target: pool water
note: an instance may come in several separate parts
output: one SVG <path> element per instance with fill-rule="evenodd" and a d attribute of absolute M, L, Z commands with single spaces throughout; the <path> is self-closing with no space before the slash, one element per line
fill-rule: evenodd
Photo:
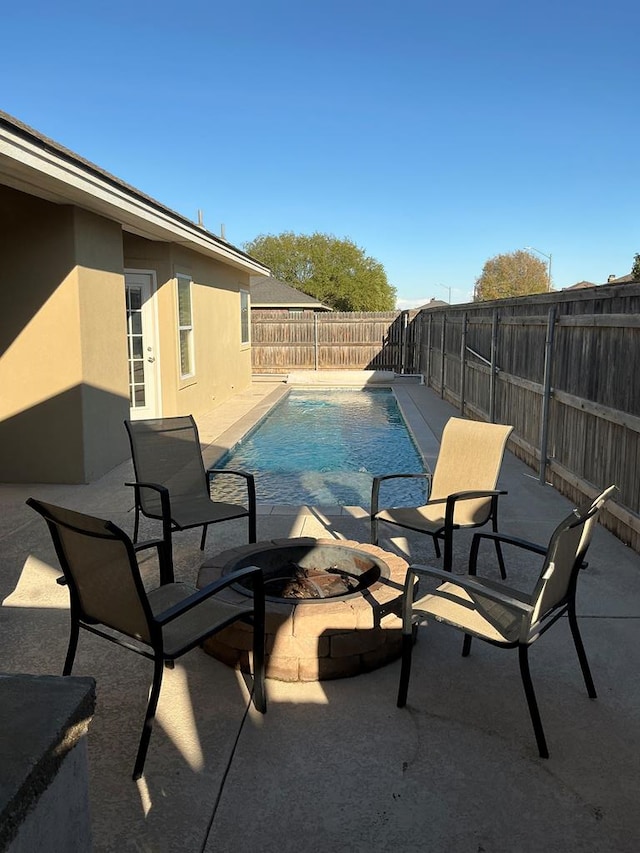
<path fill-rule="evenodd" d="M 328 389 L 297 389 L 291 391 L 239 444 L 223 457 L 214 467 L 245 470 L 255 475 L 258 502 L 280 505 L 329 505 L 370 507 L 372 476 L 389 473 L 412 473 L 425 471 L 424 465 L 405 423 L 394 395 L 389 389 L 354 390 Z M 381 498 L 385 505 L 417 505 L 425 502 L 424 481 L 400 480 L 382 485 Z M 214 480 L 212 495 L 217 500 L 242 500 L 242 493 L 229 497 L 229 478 L 223 478 L 217 485 Z"/>

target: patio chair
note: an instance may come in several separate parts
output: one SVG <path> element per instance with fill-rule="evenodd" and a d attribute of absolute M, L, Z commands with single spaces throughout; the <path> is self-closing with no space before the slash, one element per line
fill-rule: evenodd
<path fill-rule="evenodd" d="M 197 426 L 193 417 L 189 416 L 134 421 L 126 420 L 125 425 L 129 437 L 136 481 L 128 484 L 135 489 L 135 513 L 133 541 L 138 542 L 140 515 L 163 521 L 163 533 L 170 555 L 172 532 L 203 526 L 200 550 L 204 550 L 208 525 L 248 516 L 248 538 L 250 543 L 256 542 L 256 504 L 254 475 L 241 471 L 204 468 Z M 247 505 L 213 501 L 210 496 L 210 479 L 217 474 L 241 478 L 247 490 Z"/>
<path fill-rule="evenodd" d="M 150 659 L 154 664 L 153 679 L 133 773 L 134 781 L 142 775 L 161 687 L 164 665 L 172 666 L 174 661 L 206 639 L 239 619 L 253 623 L 253 699 L 256 710 L 266 712 L 264 680 L 264 593 L 261 570 L 255 567 L 247 567 L 231 573 L 199 590 L 187 584 L 166 579 L 159 587 L 145 590 L 138 566 L 135 547 L 127 535 L 113 523 L 29 498 L 27 504 L 43 516 L 48 525 L 69 592 L 71 628 L 63 675 L 71 674 L 81 628 Z M 247 597 L 246 604 L 235 606 L 220 599 L 217 593 L 248 575 L 252 578 L 253 597 Z M 145 543 L 143 547 L 158 546 L 160 554 L 163 540 Z"/>
<path fill-rule="evenodd" d="M 444 541 L 443 568 L 451 572 L 452 564 L 453 531 L 458 529 L 480 527 L 491 521 L 493 530 L 497 532 L 498 498 L 507 492 L 496 488 L 507 440 L 512 430 L 512 426 L 481 422 L 451 417 L 444 428 L 437 463 L 433 473 L 417 473 L 391 474 L 374 477 L 371 501 L 371 542 L 378 545 L 379 521 L 429 535 L 433 538 L 436 556 L 440 557 L 439 539 Z M 427 503 L 418 507 L 380 508 L 380 487 L 384 481 L 402 478 L 426 478 L 428 485 Z M 500 546 L 496 543 L 497 551 L 502 577 L 506 577 Z"/>
<path fill-rule="evenodd" d="M 492 533 L 476 533 L 473 538 L 469 563 L 469 575 L 452 578 L 442 570 L 421 565 L 410 566 L 407 573 L 402 603 L 402 662 L 397 704 L 401 708 L 406 704 L 411 667 L 412 650 L 418 626 L 429 616 L 464 633 L 462 653 L 465 657 L 469 654 L 473 636 L 500 648 L 518 650 L 521 677 L 540 757 L 548 758 L 549 754 L 529 668 L 528 657 L 529 647 L 563 616 L 567 616 L 589 698 L 597 697 L 579 630 L 575 607 L 576 586 L 599 512 L 616 487 L 610 486 L 582 509 L 574 509 L 555 529 L 546 548 L 514 537 Z M 544 556 L 540 573 L 532 592 L 528 593 L 508 587 L 499 582 L 477 577 L 476 572 L 479 546 L 483 539 L 498 541 Z M 415 581 L 424 577 L 436 578 L 440 583 L 436 590 L 415 599 Z"/>

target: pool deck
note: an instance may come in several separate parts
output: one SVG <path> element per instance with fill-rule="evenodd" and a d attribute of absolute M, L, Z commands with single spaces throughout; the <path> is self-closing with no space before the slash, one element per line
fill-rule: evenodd
<path fill-rule="evenodd" d="M 518 675 L 517 656 L 477 643 L 469 659 L 460 657 L 460 635 L 436 623 L 421 630 L 406 709 L 395 708 L 399 662 L 353 678 L 311 683 L 267 682 L 268 712 L 263 718 L 250 706 L 244 677 L 196 649 L 166 673 L 144 778 L 136 784 L 130 778 L 151 675 L 150 662 L 82 633 L 74 674 L 97 678 L 97 711 L 88 733 L 94 851 L 198 851 L 224 853 L 247 848 L 263 851 L 455 851 L 497 853 L 517 851 L 636 851 L 640 843 L 640 643 L 640 557 L 600 526 L 596 532 L 577 596 L 581 627 L 599 698 L 592 702 L 586 696 L 566 623 L 557 626 L 532 649 L 530 664 L 552 757 L 538 758 Z M 30 495 L 110 518 L 128 531 L 133 525 L 129 462 L 89 486 L 0 485 L 0 534 L 3 671 L 53 675 L 61 671 L 68 633 L 67 592 L 55 583 L 56 562 L 45 525 L 23 502 Z M 550 487 L 540 485 L 535 472 L 507 452 L 500 483 L 508 492 L 501 505 L 501 530 L 544 543 L 572 504 Z M 369 541 L 368 514 L 360 507 L 276 507 L 259 507 L 258 538 L 313 536 Z M 197 421 L 210 463 L 236 442 L 288 388 L 282 383 L 262 381 Z M 434 464 L 442 427 L 457 411 L 424 386 L 399 384 L 397 393 L 415 439 L 429 465 Z M 203 558 L 197 530 L 175 536 L 177 576 L 193 581 L 204 558 L 246 541 L 243 521 L 212 527 Z M 384 547 L 437 566 L 429 537 L 409 536 L 383 540 Z M 531 583 L 531 564 L 521 559 L 509 564 L 514 585 Z M 454 571 L 464 572 L 470 537 L 456 537 Z M 155 575 L 151 558 L 141 564 L 147 580 Z"/>

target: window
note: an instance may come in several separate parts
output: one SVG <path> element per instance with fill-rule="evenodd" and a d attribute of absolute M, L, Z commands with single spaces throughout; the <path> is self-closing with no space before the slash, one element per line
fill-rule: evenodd
<path fill-rule="evenodd" d="M 246 345 L 250 344 L 250 319 L 249 292 L 244 290 L 240 290 L 241 331 L 241 344 Z"/>
<path fill-rule="evenodd" d="M 181 378 L 194 375 L 193 334 L 193 324 L 191 290 L 191 276 L 177 274 L 178 322 L 180 361 L 180 372 Z"/>

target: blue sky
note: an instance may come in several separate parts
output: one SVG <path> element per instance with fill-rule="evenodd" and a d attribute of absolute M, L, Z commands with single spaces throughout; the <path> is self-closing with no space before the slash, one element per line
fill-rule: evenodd
<path fill-rule="evenodd" d="M 201 208 L 206 226 L 239 246 L 260 234 L 323 232 L 349 238 L 383 264 L 403 308 L 433 298 L 468 301 L 487 258 L 531 245 L 551 258 L 555 288 L 627 274 L 640 247 L 640 4 L 633 0 L 536 0 L 463 0 L 380 3 L 370 0 L 248 0 L 244 2 L 142 0 L 52 3 L 36 0 L 3 8 L 0 62 L 0 108 L 195 221 Z"/>

